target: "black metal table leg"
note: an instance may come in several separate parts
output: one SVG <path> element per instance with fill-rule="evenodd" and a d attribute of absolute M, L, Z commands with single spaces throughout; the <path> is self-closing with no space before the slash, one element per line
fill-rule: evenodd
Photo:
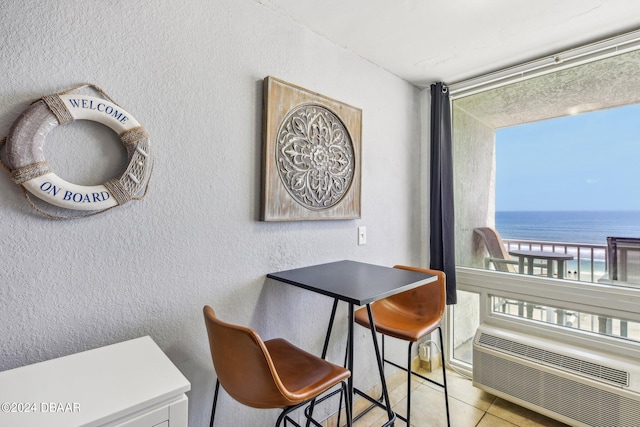
<path fill-rule="evenodd" d="M 389 421 L 393 421 L 395 419 L 395 415 L 392 409 L 388 393 L 384 371 L 383 363 L 380 352 L 377 340 L 376 333 L 375 325 L 371 309 L 370 304 L 366 304 L 369 320 L 370 328 L 372 335 L 376 359 L 380 376 L 382 389 L 388 415 Z"/>
<path fill-rule="evenodd" d="M 337 309 L 338 301 L 340 301 L 336 298 L 333 303 L 332 310 L 323 347 L 321 358 L 326 360 L 326 355 L 328 351 L 328 347 Z M 309 413 L 312 417 L 315 404 L 315 399 L 310 402 L 309 407 Z M 306 423 L 306 427 L 310 427 L 310 420 L 308 419 Z"/>

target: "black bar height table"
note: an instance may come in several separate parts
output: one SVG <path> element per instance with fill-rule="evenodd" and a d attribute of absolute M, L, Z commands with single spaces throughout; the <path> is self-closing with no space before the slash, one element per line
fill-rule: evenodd
<path fill-rule="evenodd" d="M 371 303 L 389 296 L 435 281 L 438 278 L 434 275 L 346 260 L 267 274 L 267 277 L 273 279 L 334 298 L 334 302 L 323 350 L 322 357 L 325 359 L 338 301 L 343 301 L 349 303 L 348 322 L 347 366 L 352 374 L 348 380 L 348 392 L 349 406 L 353 411 L 353 397 L 354 393 L 353 376 L 354 306 L 366 305 L 370 321 L 373 340 L 389 422 L 384 425 L 392 425 L 395 419 L 395 415 L 391 408 L 381 359 L 376 337 L 375 325 L 370 306 Z"/>

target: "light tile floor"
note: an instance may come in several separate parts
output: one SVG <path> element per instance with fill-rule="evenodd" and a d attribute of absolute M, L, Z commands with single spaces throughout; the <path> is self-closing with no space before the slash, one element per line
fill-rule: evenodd
<path fill-rule="evenodd" d="M 494 396 L 474 387 L 470 380 L 448 369 L 447 374 L 451 423 L 451 427 L 567 427 L 567 425 Z M 446 416 L 443 391 L 437 387 L 414 376 L 412 382 L 412 427 L 446 427 Z M 406 411 L 406 373 L 398 371 L 387 379 L 394 412 L 405 415 Z M 386 421 L 386 413 L 376 408 L 368 413 L 355 423 L 354 427 L 380 426 Z M 441 368 L 435 372 L 422 374 L 440 381 Z M 405 423 L 398 419 L 394 426 L 405 427 Z M 362 409 L 356 401 L 356 413 Z"/>

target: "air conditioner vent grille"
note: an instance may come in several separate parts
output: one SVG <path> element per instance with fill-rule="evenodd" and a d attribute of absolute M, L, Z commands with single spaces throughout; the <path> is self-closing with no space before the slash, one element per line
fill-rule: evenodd
<path fill-rule="evenodd" d="M 611 391 L 572 380 L 568 378 L 508 360 L 495 355 L 474 349 L 473 356 L 473 384 L 491 392 L 501 394 L 506 398 L 513 397 L 521 401 L 577 421 L 574 425 L 586 425 L 594 427 L 637 427 L 640 419 L 640 402 L 625 395 L 619 395 Z"/>
<path fill-rule="evenodd" d="M 500 351 L 522 357 L 551 366 L 561 368 L 582 375 L 622 387 L 628 387 L 629 383 L 629 375 L 626 371 L 583 360 L 514 341 L 498 337 L 485 333 L 481 333 L 478 342 L 480 345 Z"/>

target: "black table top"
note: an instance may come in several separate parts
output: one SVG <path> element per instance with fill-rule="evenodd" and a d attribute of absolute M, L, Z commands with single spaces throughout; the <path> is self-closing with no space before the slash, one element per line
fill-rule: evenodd
<path fill-rule="evenodd" d="M 434 281 L 438 278 L 434 275 L 346 260 L 267 274 L 267 277 L 348 302 L 359 305 L 363 305 Z"/>

